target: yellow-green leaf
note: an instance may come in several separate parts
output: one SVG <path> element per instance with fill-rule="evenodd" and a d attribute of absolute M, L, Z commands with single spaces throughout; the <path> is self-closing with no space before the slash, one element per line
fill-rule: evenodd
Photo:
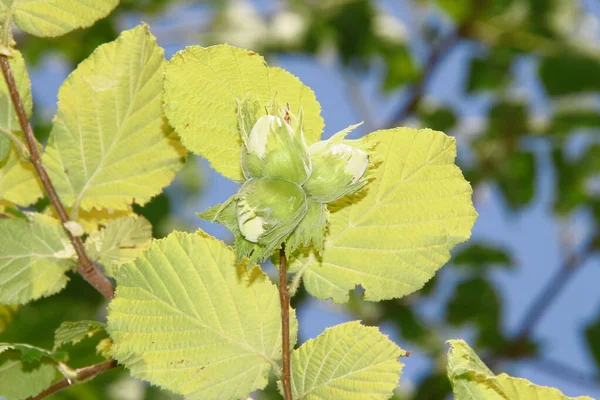
<path fill-rule="evenodd" d="M 42 364 L 37 368 L 30 370 L 25 370 L 20 359 L 3 355 L 0 355 L 0 397 L 6 400 L 22 400 L 38 394 L 51 385 L 56 375 L 56 370 L 52 365 L 46 364 Z"/>
<path fill-rule="evenodd" d="M 270 105 L 276 95 L 279 104 L 289 104 L 291 111 L 297 114 L 302 109 L 304 116 L 304 134 L 308 144 L 318 141 L 324 126 L 320 113 L 320 107 L 312 90 L 306 86 L 297 78 L 283 69 L 267 66 L 263 57 L 251 51 L 226 45 L 219 45 L 206 48 L 191 46 L 176 54 L 169 62 L 166 70 L 165 89 L 165 111 L 169 121 L 182 138 L 182 142 L 189 150 L 202 156 L 210 161 L 213 168 L 225 176 L 236 181 L 243 181 L 243 176 L 240 164 L 241 138 L 238 130 L 237 103 L 250 97 L 259 101 L 262 107 Z"/>
<path fill-rule="evenodd" d="M 328 235 L 326 239 L 322 259 L 312 254 L 301 256 L 293 265 L 293 270 L 304 272 L 303 284 L 311 294 L 322 299 L 332 298 L 334 302 L 347 302 L 348 291 L 360 284 L 365 290 L 364 298 L 373 301 L 401 297 L 420 289 L 450 257 L 450 250 L 456 245 L 468 239 L 477 214 L 472 205 L 472 189 L 455 163 L 456 151 L 455 140 L 441 132 L 406 128 L 400 128 L 375 132 L 358 141 L 359 146 L 367 147 L 375 145 L 372 162 L 381 163 L 373 174 L 373 179 L 364 190 L 352 198 L 343 200 L 332 210 Z"/>
<path fill-rule="evenodd" d="M 53 351 L 57 350 L 67 343 L 76 344 L 87 338 L 92 336 L 97 333 L 105 330 L 105 325 L 99 322 L 95 321 L 79 320 L 81 321 L 65 321 L 55 330 L 55 341 Z"/>
<path fill-rule="evenodd" d="M 480 359 L 464 340 L 449 340 L 451 347 L 448 354 L 447 370 L 449 379 L 452 384 L 456 400 L 563 400 L 575 399 L 580 400 L 594 400 L 590 397 L 585 396 L 577 397 L 567 397 L 558 390 L 554 388 L 536 385 L 525 379 L 512 377 L 506 374 L 494 375 Z"/>
<path fill-rule="evenodd" d="M 330 328 L 313 340 L 308 341 L 292 352 L 292 374 L 291 381 L 293 398 L 309 400 L 333 399 L 340 400 L 387 399 L 393 396 L 393 390 L 397 387 L 403 365 L 397 359 L 407 354 L 392 342 L 375 327 L 362 326 L 357 320 Z"/>
<path fill-rule="evenodd" d="M 111 355 L 128 368 L 133 375 L 175 392 L 185 395 L 187 399 L 218 400 L 239 399 L 266 385 L 271 367 L 279 368 L 275 362 L 281 358 L 281 320 L 277 288 L 257 266 L 249 269 L 244 265 L 236 265 L 234 251 L 221 242 L 203 233 L 189 234 L 174 232 L 164 239 L 154 241 L 147 250 L 134 261 L 121 266 L 116 270 L 117 290 L 108 312 L 108 331 L 113 341 Z M 292 312 L 292 335 L 294 344 L 297 324 Z"/>
<path fill-rule="evenodd" d="M 62 35 L 77 28 L 88 27 L 98 20 L 108 15 L 118 4 L 120 0 L 0 0 L 0 15 L 4 17 L 3 24 L 7 24 L 12 20 L 24 31 L 37 36 L 46 37 L 53 37 Z"/>
<path fill-rule="evenodd" d="M 20 218 L 0 220 L 0 303 L 9 304 L 23 304 L 41 297 L 53 294 L 63 289 L 68 280 L 65 273 L 75 267 L 74 258 L 75 254 L 60 222 L 52 218 L 39 214 L 32 214 L 29 219 Z"/>
<path fill-rule="evenodd" d="M 7 147 L 8 152 L 0 160 L 0 200 L 7 200 L 21 206 L 29 206 L 42 196 L 41 186 L 38 180 L 33 166 L 22 157 L 28 153 L 23 142 L 20 125 L 4 79 L 0 79 L 0 109 L 4 111 L 0 113 L 0 136 Z M 18 51 L 12 49 L 9 61 L 15 80 L 27 117 L 31 117 L 32 107 L 31 86 L 23 57 Z"/>
<path fill-rule="evenodd" d="M 10 325 L 14 318 L 19 306 L 15 305 L 0 305 L 0 334 L 4 332 L 9 325 Z"/>
<path fill-rule="evenodd" d="M 145 24 L 124 32 L 117 40 L 98 47 L 90 57 L 81 63 L 60 88 L 58 108 L 44 158 L 44 162 L 62 200 L 66 206 L 89 211 L 93 208 L 119 210 L 127 210 L 133 202 L 143 205 L 170 183 L 176 173 L 182 166 L 181 144 L 171 138 L 167 130 L 161 107 L 163 74 L 165 62 L 163 52 Z"/>
<path fill-rule="evenodd" d="M 105 227 L 96 232 L 92 232 L 88 237 L 85 244 L 88 255 L 95 261 L 99 262 L 106 268 L 113 263 L 122 263 L 133 260 L 141 251 L 148 247 L 152 238 L 152 226 L 144 217 L 136 216 L 124 217 L 109 221 Z"/>

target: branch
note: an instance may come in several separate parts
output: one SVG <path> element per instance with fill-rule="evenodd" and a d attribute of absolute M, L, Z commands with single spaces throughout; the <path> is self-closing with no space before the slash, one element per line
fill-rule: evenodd
<path fill-rule="evenodd" d="M 412 113 L 416 111 L 424 95 L 429 82 L 441 63 L 445 58 L 455 47 L 461 40 L 469 35 L 473 25 L 477 22 L 477 18 L 480 12 L 485 6 L 489 0 L 477 0 L 472 7 L 470 13 L 458 27 L 455 31 L 441 41 L 437 47 L 431 52 L 429 57 L 426 62 L 423 72 L 414 85 L 408 100 L 405 105 L 398 109 L 392 118 L 391 122 L 385 128 L 391 129 L 401 125 Z"/>
<path fill-rule="evenodd" d="M 565 288 L 567 283 L 573 278 L 575 274 L 591 255 L 595 251 L 596 238 L 595 234 L 584 247 L 578 252 L 574 252 L 567 257 L 559 269 L 534 300 L 526 311 L 522 320 L 514 341 L 524 343 L 530 336 L 534 328 L 557 298 L 560 292 Z"/>
<path fill-rule="evenodd" d="M 536 368 L 543 372 L 556 377 L 565 381 L 579 385 L 584 385 L 593 388 L 598 388 L 600 385 L 600 377 L 599 375 L 580 370 L 569 365 L 565 364 L 560 361 L 552 359 L 540 358 L 542 359 L 537 359 L 525 360 L 526 362 L 530 362 L 532 367 Z"/>
<path fill-rule="evenodd" d="M 77 375 L 75 379 L 70 379 L 66 378 L 55 383 L 48 388 L 37 395 L 28 398 L 27 400 L 40 400 L 45 398 L 71 386 L 75 384 L 83 382 L 118 366 L 117 361 L 113 360 L 109 360 L 90 366 L 81 368 L 76 370 Z"/>
<path fill-rule="evenodd" d="M 391 121 L 386 128 L 390 129 L 401 125 L 412 113 L 416 111 L 424 95 L 428 84 L 432 77 L 443 60 L 460 41 L 462 37 L 462 30 L 458 29 L 443 40 L 433 51 L 428 58 L 422 74 L 415 83 L 409 96 L 408 101 L 397 110 Z"/>
<path fill-rule="evenodd" d="M 287 259 L 285 253 L 285 248 L 283 244 L 280 250 L 279 283 L 279 291 L 282 320 L 282 352 L 283 374 L 281 379 L 284 393 L 285 400 L 292 400 L 291 379 L 290 341 L 289 313 L 290 303 L 289 294 L 287 284 Z"/>
<path fill-rule="evenodd" d="M 68 215 L 42 163 L 36 140 L 31 126 L 28 120 L 8 59 L 7 55 L 0 55 L 0 67 L 9 91 L 30 155 L 30 159 L 49 198 L 57 213 L 74 248 L 78 258 L 77 268 L 79 273 L 93 286 L 108 299 L 114 298 L 114 287 L 98 266 L 94 264 L 86 253 L 84 245 L 80 238 L 72 235 L 70 231 L 66 229 L 64 224 L 69 221 Z"/>

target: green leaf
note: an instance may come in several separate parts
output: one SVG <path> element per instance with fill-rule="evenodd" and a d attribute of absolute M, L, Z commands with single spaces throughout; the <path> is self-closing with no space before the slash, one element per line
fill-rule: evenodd
<path fill-rule="evenodd" d="M 3 333 L 13 320 L 17 312 L 19 307 L 16 305 L 0 305 L 0 334 Z"/>
<path fill-rule="evenodd" d="M 46 37 L 53 37 L 62 35 L 77 28 L 88 27 L 98 20 L 109 14 L 118 4 L 120 0 L 0 0 L 0 14 L 4 19 L 3 24 L 8 24 L 12 19 L 21 30 L 37 36 Z"/>
<path fill-rule="evenodd" d="M 387 91 L 391 91 L 413 80 L 418 76 L 418 72 L 409 49 L 408 46 L 395 44 L 382 50 L 382 52 L 386 67 L 386 74 L 383 83 L 383 90 Z"/>
<path fill-rule="evenodd" d="M 22 158 L 28 153 L 22 139 L 21 129 L 5 81 L 0 79 L 0 109 L 4 110 L 0 115 L 0 173 L 0 200 L 7 200 L 21 206 L 28 206 L 32 204 L 42 196 L 42 190 L 32 164 Z M 22 54 L 15 50 L 11 50 L 9 61 L 15 80 L 27 117 L 31 117 L 32 106 L 31 86 Z"/>
<path fill-rule="evenodd" d="M 535 193 L 535 183 L 536 173 L 535 156 L 533 152 L 523 152 L 511 153 L 498 162 L 498 168 L 496 178 L 499 186 L 508 204 L 513 208 L 518 208 L 528 204 L 533 200 Z"/>
<path fill-rule="evenodd" d="M 560 214 L 566 214 L 589 201 L 586 186 L 586 170 L 580 167 L 579 160 L 570 160 L 566 157 L 562 148 L 557 148 L 552 153 L 552 158 L 557 176 L 555 180 L 556 190 L 556 194 L 554 202 L 554 211 Z"/>
<path fill-rule="evenodd" d="M 586 343 L 589 349 L 589 353 L 595 362 L 597 370 L 600 370 L 600 318 L 596 318 L 596 319 L 592 321 L 586 326 L 584 331 L 585 335 Z"/>
<path fill-rule="evenodd" d="M 9 304 L 23 304 L 36 299 L 54 294 L 64 288 L 68 280 L 65 273 L 75 267 L 74 258 L 75 254 L 60 222 L 52 218 L 39 214 L 32 214 L 29 219 L 0 219 L 0 303 Z"/>
<path fill-rule="evenodd" d="M 573 398 L 565 396 L 558 389 L 535 385 L 529 381 L 521 378 L 514 378 L 505 374 L 495 375 L 490 371 L 471 348 L 462 340 L 449 340 L 451 347 L 449 351 L 447 368 L 448 376 L 452 384 L 456 400 L 490 400 L 495 399 L 502 400 L 506 399 L 517 400 L 566 400 L 571 399 L 594 400 L 590 397 L 584 396 Z"/>
<path fill-rule="evenodd" d="M 558 96 L 579 93 L 588 93 L 600 91 L 600 80 L 597 73 L 600 68 L 600 60 L 585 54 L 571 52 L 567 53 L 559 51 L 556 55 L 550 56 L 543 59 L 541 63 L 539 72 L 540 77 L 549 96 Z M 570 79 L 563 79 L 568 76 Z"/>
<path fill-rule="evenodd" d="M 277 289 L 257 265 L 250 269 L 243 265 L 236 264 L 234 251 L 223 243 L 201 232 L 195 234 L 173 233 L 166 238 L 154 241 L 147 250 L 134 261 L 121 266 L 116 272 L 117 288 L 115 299 L 110 303 L 108 317 L 108 331 L 113 341 L 111 355 L 128 368 L 133 375 L 169 390 L 185 395 L 187 399 L 238 399 L 266 386 L 270 370 L 281 357 L 281 318 Z M 292 310 L 292 342 L 296 340 L 297 323 Z"/>
<path fill-rule="evenodd" d="M 445 107 L 440 107 L 436 108 L 424 108 L 419 111 L 419 118 L 423 123 L 425 127 L 436 130 L 445 131 L 451 130 L 456 124 L 456 117 L 454 112 L 452 109 Z"/>
<path fill-rule="evenodd" d="M 398 361 L 399 357 L 406 356 L 406 352 L 398 347 L 376 328 L 363 326 L 357 320 L 329 328 L 315 339 L 308 341 L 292 352 L 291 361 L 292 371 L 291 382 L 293 399 L 297 400 L 304 399 L 308 400 L 331 399 L 341 400 L 384 399 L 390 398 L 398 384 L 403 364 Z"/>
<path fill-rule="evenodd" d="M 470 267 L 477 270 L 486 265 L 497 265 L 507 267 L 509 268 L 514 266 L 514 261 L 511 255 L 507 253 L 505 249 L 481 243 L 472 243 L 467 246 L 462 248 L 453 258 L 453 265 Z"/>
<path fill-rule="evenodd" d="M 487 57 L 479 58 L 473 58 L 470 63 L 468 74 L 468 78 L 466 81 L 466 91 L 469 93 L 482 90 L 496 90 L 506 85 L 510 76 L 511 69 L 514 53 L 503 47 L 493 48 Z"/>
<path fill-rule="evenodd" d="M 158 45 L 145 24 L 124 32 L 117 40 L 101 46 L 70 75 L 60 88 L 58 108 L 44 159 L 49 174 L 62 200 L 67 207 L 86 210 L 106 208 L 117 210 L 127 209 L 133 202 L 143 205 L 170 183 L 176 173 L 181 167 L 182 152 L 178 142 L 169 137 L 161 108 L 164 65 L 163 51 Z"/>
<path fill-rule="evenodd" d="M 257 100 L 263 108 L 269 106 L 275 98 L 278 104 L 289 105 L 292 112 L 297 115 L 302 109 L 304 117 L 304 134 L 308 144 L 319 141 L 324 125 L 320 113 L 320 107 L 312 90 L 306 86 L 297 78 L 283 69 L 267 66 L 264 59 L 255 52 L 226 45 L 219 45 L 206 48 L 196 46 L 188 47 L 174 56 L 169 62 L 166 70 L 165 89 L 165 111 L 170 123 L 180 135 L 183 143 L 189 150 L 209 160 L 213 168 L 226 177 L 236 181 L 244 181 L 240 164 L 241 138 L 238 129 L 237 104 L 249 98 Z"/>
<path fill-rule="evenodd" d="M 140 252 L 148 247 L 152 238 L 152 227 L 148 221 L 143 217 L 137 216 L 124 217 L 113 220 L 107 222 L 106 226 L 96 232 L 92 232 L 88 237 L 85 243 L 87 254 L 95 261 L 97 261 L 107 268 L 113 263 L 122 263 L 133 260 Z"/>
<path fill-rule="evenodd" d="M 469 238 L 470 232 L 477 215 L 472 204 L 472 189 L 454 162 L 456 154 L 455 140 L 440 132 L 405 128 L 374 132 L 359 141 L 360 145 L 375 146 L 373 159 L 382 163 L 373 173 L 373 179 L 362 192 L 352 198 L 342 199 L 337 209 L 331 210 L 329 233 L 325 241 L 323 256 L 319 259 L 313 254 L 302 256 L 292 264 L 292 271 L 304 270 L 304 284 L 309 293 L 321 299 L 331 298 L 339 303 L 348 301 L 348 291 L 361 284 L 365 291 L 364 298 L 373 301 L 401 297 L 420 289 L 450 257 L 450 249 Z"/>
<path fill-rule="evenodd" d="M 7 400 L 22 400 L 38 394 L 51 385 L 56 375 L 56 370 L 52 365 L 42 364 L 37 368 L 30 370 L 24 370 L 22 363 L 18 358 L 10 357 L 5 354 L 0 354 L 0 396 Z"/>
<path fill-rule="evenodd" d="M 476 277 L 459 283 L 455 288 L 446 306 L 446 319 L 450 325 L 457 326 L 462 326 L 466 324 L 473 324 L 477 329 L 477 347 L 494 348 L 498 348 L 505 343 L 502 333 L 501 319 L 502 311 L 502 301 L 496 289 L 491 282 L 481 277 Z"/>
<path fill-rule="evenodd" d="M 0 354 L 12 350 L 19 352 L 21 361 L 34 367 L 37 367 L 44 360 L 48 360 L 54 363 L 58 363 L 64 361 L 67 355 L 63 353 L 55 353 L 48 350 L 27 344 L 9 343 L 0 343 Z"/>
<path fill-rule="evenodd" d="M 567 135 L 576 129 L 588 129 L 595 130 L 600 129 L 600 115 L 597 111 L 591 110 L 579 110 L 559 110 L 553 115 L 548 132 L 551 134 L 565 136 Z"/>
<path fill-rule="evenodd" d="M 57 350 L 67 343 L 76 344 L 80 342 L 84 339 L 104 330 L 105 330 L 105 325 L 99 322 L 82 320 L 83 321 L 68 321 L 62 322 L 55 332 L 55 341 L 53 351 Z"/>

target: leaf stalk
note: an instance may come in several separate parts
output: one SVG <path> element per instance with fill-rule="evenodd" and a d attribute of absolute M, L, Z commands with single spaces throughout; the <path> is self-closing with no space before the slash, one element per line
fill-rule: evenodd
<path fill-rule="evenodd" d="M 282 244 L 280 251 L 279 282 L 279 292 L 281 309 L 282 323 L 282 352 L 283 374 L 281 379 L 285 400 L 292 400 L 291 379 L 291 368 L 290 345 L 290 332 L 289 319 L 290 299 L 287 282 L 287 260 L 285 252 L 285 246 Z"/>
<path fill-rule="evenodd" d="M 117 361 L 113 360 L 106 360 L 106 361 L 93 365 L 77 369 L 76 372 L 76 377 L 73 379 L 65 378 L 55 383 L 37 395 L 28 398 L 27 400 L 40 400 L 52 395 L 75 384 L 83 382 L 118 366 Z"/>
<path fill-rule="evenodd" d="M 60 199 L 43 165 L 33 130 L 27 116 L 10 66 L 8 57 L 5 55 L 0 55 L 0 67 L 3 76 L 8 88 L 12 103 L 15 109 L 25 140 L 30 156 L 29 160 L 33 165 L 38 176 L 43 186 L 63 225 L 70 220 L 65 208 Z M 87 254 L 82 240 L 78 237 L 73 236 L 65 227 L 65 231 L 69 238 L 73 246 L 78 258 L 77 269 L 80 274 L 95 288 L 106 298 L 111 299 L 114 297 L 114 286 L 98 266 L 94 264 Z"/>

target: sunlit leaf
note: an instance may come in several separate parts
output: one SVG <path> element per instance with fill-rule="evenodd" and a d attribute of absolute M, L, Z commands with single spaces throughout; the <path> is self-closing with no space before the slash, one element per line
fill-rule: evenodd
<path fill-rule="evenodd" d="M 376 328 L 363 326 L 357 320 L 329 328 L 315 339 L 308 341 L 292 352 L 292 374 L 291 381 L 293 398 L 297 400 L 304 399 L 308 400 L 331 399 L 345 400 L 380 399 L 391 398 L 393 390 L 397 387 L 403 365 L 397 359 L 407 353 L 399 348 Z"/>
<path fill-rule="evenodd" d="M 4 111 L 0 113 L 0 140 L 3 153 L 0 157 L 0 200 L 7 200 L 21 206 L 29 206 L 42 196 L 41 186 L 38 181 L 32 164 L 22 157 L 28 154 L 24 144 L 18 119 L 4 79 L 0 79 L 0 109 Z M 12 55 L 9 59 L 10 66 L 27 116 L 30 117 L 32 112 L 32 100 L 30 83 L 22 54 L 15 50 L 11 50 Z"/>
<path fill-rule="evenodd" d="M 9 304 L 23 304 L 41 297 L 53 294 L 63 289 L 68 280 L 65 273 L 75 267 L 74 258 L 75 254 L 60 222 L 52 218 L 38 214 L 32 214 L 29 219 L 18 218 L 12 219 L 0 219 L 0 303 Z"/>
<path fill-rule="evenodd" d="M 0 16 L 5 17 L 4 24 L 10 23 L 6 18 L 12 19 L 21 30 L 38 36 L 52 37 L 62 35 L 75 29 L 90 26 L 97 20 L 104 17 L 118 5 L 119 0 L 0 0 Z"/>
<path fill-rule="evenodd" d="M 517 400 L 566 400 L 570 399 L 587 400 L 594 400 L 586 396 L 573 398 L 565 396 L 558 389 L 542 386 L 538 386 L 525 379 L 512 377 L 506 374 L 494 375 L 467 344 L 461 340 L 449 340 L 451 347 L 449 351 L 447 368 L 448 376 L 452 384 L 456 400 L 491 400 L 495 399 L 502 400 L 506 399 Z"/>
<path fill-rule="evenodd" d="M 163 50 L 158 45 L 145 24 L 124 32 L 117 40 L 101 46 L 70 75 L 60 89 L 58 108 L 45 156 L 44 162 L 61 198 L 67 207 L 80 208 L 89 211 L 94 207 L 99 209 L 128 210 L 132 202 L 144 204 L 169 184 L 181 166 L 182 153 L 177 141 L 170 137 L 161 111 L 164 62 Z"/>
<path fill-rule="evenodd" d="M 96 232 L 91 233 L 86 240 L 86 250 L 91 258 L 101 263 L 105 268 L 114 263 L 121 263 L 133 260 L 137 255 L 149 245 L 152 238 L 152 227 L 148 221 L 144 218 L 139 216 L 133 216 L 116 219 L 108 222 L 105 227 Z"/>
<path fill-rule="evenodd" d="M 219 45 L 206 48 L 195 46 L 189 47 L 173 56 L 166 69 L 165 92 L 165 111 L 169 121 L 181 137 L 183 143 L 189 150 L 202 156 L 210 161 L 213 168 L 228 178 L 238 181 L 244 180 L 240 164 L 241 139 L 238 129 L 237 102 L 250 98 L 258 100 L 263 107 L 270 105 L 275 97 L 278 102 L 283 105 L 289 104 L 292 112 L 298 114 L 302 109 L 304 117 L 304 133 L 307 143 L 311 144 L 319 139 L 323 129 L 323 121 L 320 115 L 320 107 L 312 90 L 291 74 L 283 69 L 267 66 L 264 59 L 254 52 L 226 45 Z"/>
<path fill-rule="evenodd" d="M 23 400 L 31 396 L 36 395 L 45 389 L 50 386 L 56 375 L 56 370 L 52 365 L 42 364 L 37 368 L 29 370 L 24 370 L 22 363 L 17 357 L 10 357 L 4 354 L 0 354 L 0 396 L 7 400 Z"/>
<path fill-rule="evenodd" d="M 95 321 L 87 321 L 84 320 L 80 321 L 65 321 L 55 330 L 55 338 L 54 351 L 55 351 L 64 345 L 68 343 L 74 344 L 78 343 L 84 339 L 93 335 L 105 329 L 105 325 Z"/>
<path fill-rule="evenodd" d="M 450 257 L 450 249 L 470 236 L 470 231 L 477 215 L 472 204 L 472 189 L 454 162 L 456 154 L 455 140 L 440 132 L 400 128 L 392 130 L 374 132 L 359 141 L 363 144 L 376 144 L 374 161 L 381 160 L 381 164 L 373 173 L 374 178 L 361 194 L 340 204 L 339 208 L 332 210 L 330 227 L 322 259 L 317 259 L 314 254 L 300 257 L 293 265 L 293 271 L 304 271 L 304 284 L 309 293 L 321 299 L 331 298 L 336 302 L 348 301 L 348 291 L 360 284 L 365 290 L 364 298 L 373 301 L 401 297 L 420 289 Z"/>
<path fill-rule="evenodd" d="M 201 232 L 194 234 L 173 233 L 164 239 L 154 241 L 147 250 L 134 261 L 123 265 L 116 270 L 117 292 L 109 307 L 108 330 L 113 341 L 112 356 L 129 369 L 133 375 L 165 388 L 184 395 L 189 399 L 238 399 L 267 384 L 269 371 L 281 357 L 281 318 L 277 289 L 257 265 L 249 270 L 245 265 L 236 265 L 234 251 L 223 243 Z M 295 343 L 296 322 L 292 312 L 292 343 Z"/>

